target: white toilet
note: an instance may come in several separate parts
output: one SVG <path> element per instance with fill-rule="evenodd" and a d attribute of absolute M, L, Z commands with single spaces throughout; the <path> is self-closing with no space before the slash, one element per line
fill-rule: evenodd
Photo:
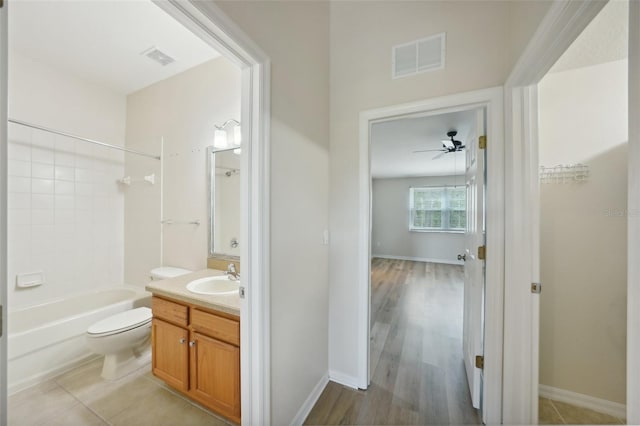
<path fill-rule="evenodd" d="M 152 310 L 147 307 L 140 307 L 110 316 L 90 326 L 86 333 L 86 338 L 89 348 L 95 353 L 105 356 L 102 372 L 102 378 L 109 380 L 115 380 L 128 374 L 150 362 L 151 356 L 150 345 Z M 186 269 L 171 267 L 154 268 L 151 272 L 152 279 L 163 279 L 170 278 L 192 272 Z"/>

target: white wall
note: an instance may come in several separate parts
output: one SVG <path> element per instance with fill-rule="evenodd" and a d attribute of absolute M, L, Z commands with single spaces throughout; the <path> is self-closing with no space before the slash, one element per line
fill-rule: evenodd
<path fill-rule="evenodd" d="M 241 73 L 239 68 L 224 58 L 218 58 L 129 95 L 127 99 L 127 121 L 126 138 L 128 147 L 152 153 L 160 153 L 160 141 L 164 139 L 163 176 L 164 186 L 162 201 L 164 218 L 179 222 L 199 220 L 200 226 L 180 224 L 160 226 L 160 184 L 152 185 L 141 183 L 132 185 L 125 191 L 125 277 L 128 284 L 143 284 L 148 282 L 149 270 L 162 264 L 195 270 L 206 268 L 208 249 L 208 176 L 206 147 L 213 144 L 214 124 L 220 125 L 230 118 L 240 120 Z M 136 178 L 153 173 L 160 177 L 160 161 L 132 155 L 126 155 L 126 174 Z M 160 256 L 161 228 L 163 257 Z"/>
<path fill-rule="evenodd" d="M 436 97 L 450 94 L 502 85 L 523 48 L 527 43 L 548 6 L 542 2 L 442 1 L 410 2 L 331 2 L 331 145 L 330 226 L 332 237 L 330 249 L 330 370 L 355 381 L 358 366 L 357 302 L 358 227 L 359 173 L 359 115 L 361 111 Z M 393 45 L 439 33 L 447 32 L 446 69 L 395 80 L 391 79 L 391 49 Z"/>
<path fill-rule="evenodd" d="M 409 230 L 409 188 L 423 186 L 450 186 L 464 184 L 464 176 L 444 176 L 440 177 L 427 177 L 372 179 L 372 257 L 386 256 L 446 263 L 461 264 L 456 255 L 464 253 L 464 234 L 448 232 L 418 232 Z"/>
<path fill-rule="evenodd" d="M 122 152 L 108 149 L 12 124 L 9 128 L 9 194 L 8 201 L 9 227 L 8 258 L 9 302 L 11 309 L 40 303 L 70 294 L 123 283 L 123 238 L 124 198 L 116 180 L 122 177 L 124 169 Z M 125 131 L 125 97 L 75 77 L 71 73 L 11 52 L 9 59 L 9 117 L 123 146 Z M 47 284 L 27 289 L 16 289 L 15 284 L 16 273 L 44 271 Z"/>
<path fill-rule="evenodd" d="M 570 185 L 546 184 L 541 185 L 541 280 L 544 288 L 541 296 L 540 365 L 540 383 L 546 385 L 624 404 L 626 381 L 626 342 L 627 146 L 627 61 L 624 60 L 546 75 L 539 87 L 540 165 L 585 163 L 590 167 L 590 177 L 587 183 Z"/>
<path fill-rule="evenodd" d="M 295 2 L 231 1 L 217 3 L 271 58 L 271 169 L 270 182 L 271 252 L 270 275 L 272 424 L 289 424 L 315 386 L 327 372 L 328 320 L 328 247 L 322 244 L 322 232 L 328 227 L 329 115 L 329 2 Z"/>

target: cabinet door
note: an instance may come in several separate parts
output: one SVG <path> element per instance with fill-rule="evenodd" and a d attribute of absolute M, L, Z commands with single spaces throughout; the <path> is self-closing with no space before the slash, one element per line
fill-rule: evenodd
<path fill-rule="evenodd" d="M 220 341 L 198 333 L 192 332 L 191 375 L 190 393 L 197 399 L 217 410 L 221 413 L 237 420 L 240 418 L 240 352 L 238 347 Z"/>
<path fill-rule="evenodd" d="M 153 374 L 177 389 L 188 392 L 189 380 L 188 368 L 189 370 L 188 330 L 181 328 L 158 319 L 154 318 L 152 321 L 152 368 Z"/>

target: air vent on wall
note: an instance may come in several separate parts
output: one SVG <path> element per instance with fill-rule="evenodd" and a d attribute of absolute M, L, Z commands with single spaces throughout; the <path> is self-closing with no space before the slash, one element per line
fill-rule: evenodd
<path fill-rule="evenodd" d="M 446 41 L 445 32 L 429 37 L 392 47 L 392 78 L 398 78 L 413 75 L 420 73 L 442 69 L 445 67 L 445 46 Z"/>
<path fill-rule="evenodd" d="M 141 54 L 163 66 L 165 66 L 175 62 L 175 59 L 170 56 L 154 46 L 142 52 Z"/>

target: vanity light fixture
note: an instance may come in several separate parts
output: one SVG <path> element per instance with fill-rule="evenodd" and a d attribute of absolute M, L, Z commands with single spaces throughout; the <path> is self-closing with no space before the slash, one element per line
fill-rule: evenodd
<path fill-rule="evenodd" d="M 240 122 L 234 119 L 229 119 L 221 125 L 214 125 L 216 129 L 214 135 L 214 147 L 220 149 L 225 149 L 231 147 L 239 147 L 241 143 L 241 131 Z M 227 127 L 233 124 L 233 140 L 230 145 L 228 135 L 228 131 Z"/>

